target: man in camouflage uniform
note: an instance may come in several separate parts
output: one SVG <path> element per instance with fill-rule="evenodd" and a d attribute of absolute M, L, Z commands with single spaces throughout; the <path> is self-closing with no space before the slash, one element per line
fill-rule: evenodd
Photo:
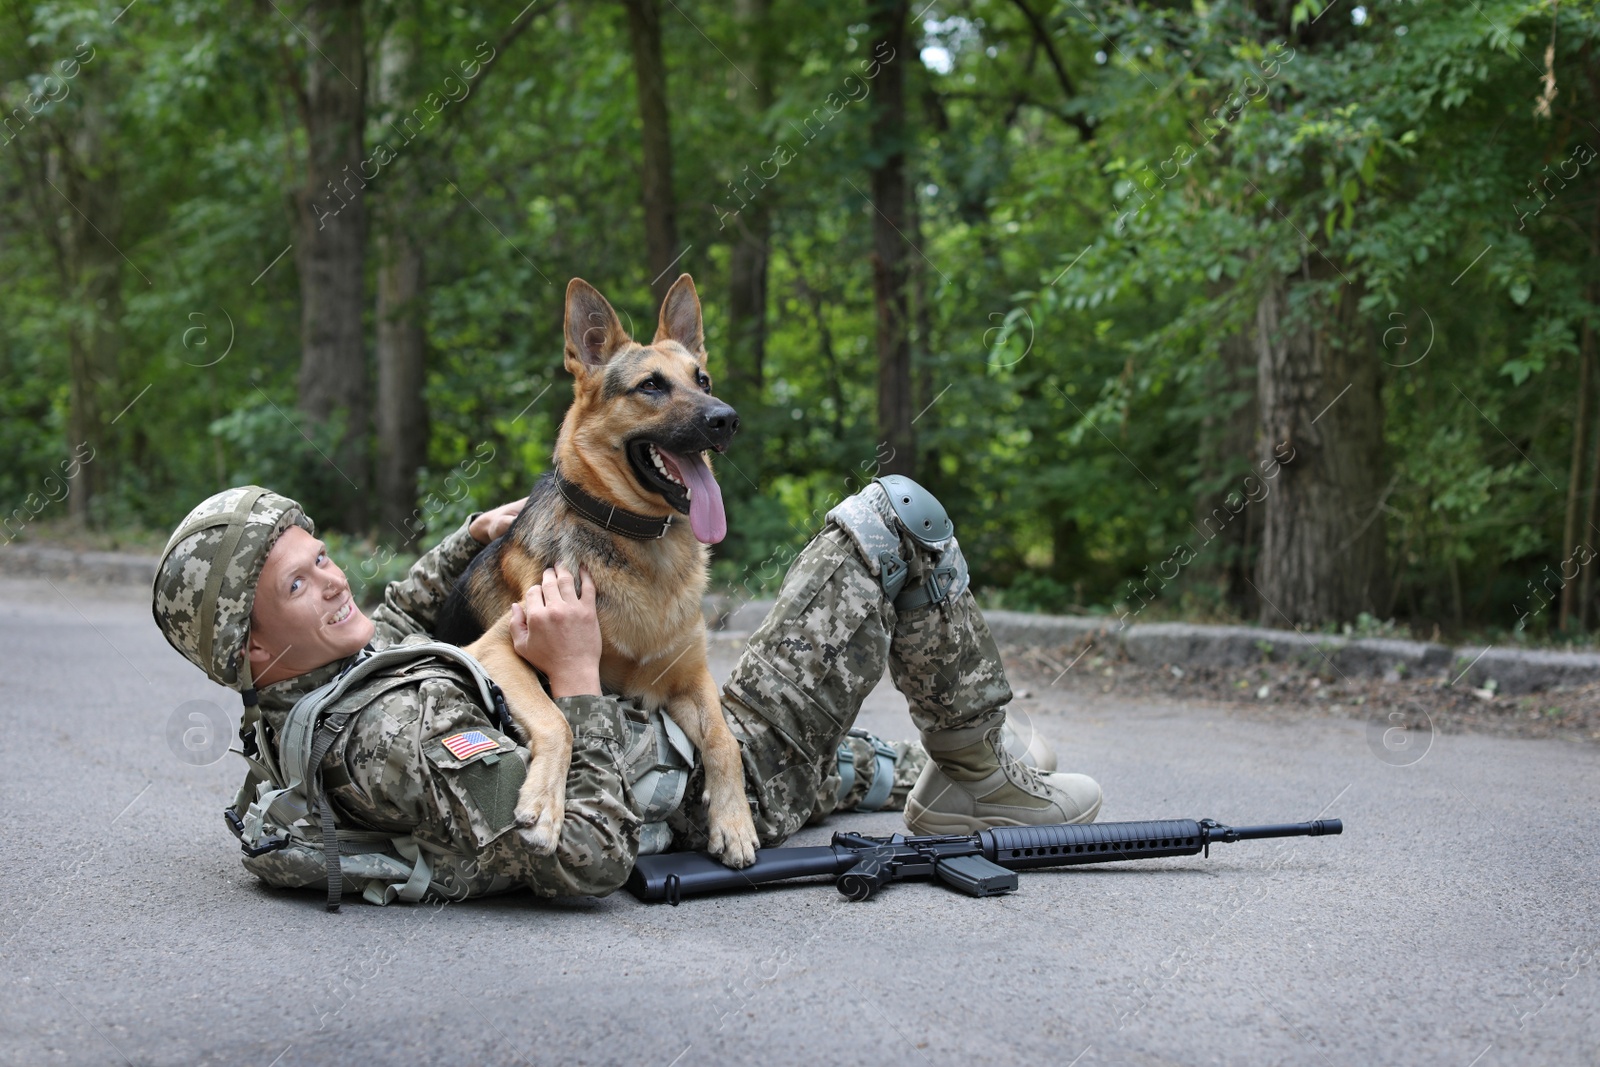
<path fill-rule="evenodd" d="M 878 481 L 842 504 L 791 567 L 772 612 L 751 639 L 723 693 L 723 710 L 740 746 L 761 845 L 776 846 L 806 822 L 883 797 L 891 775 L 895 806 L 905 795 L 908 825 L 917 832 L 967 832 L 988 825 L 1092 820 L 1100 805 L 1100 787 L 1084 775 L 1039 773 L 1008 751 L 1004 707 L 1011 696 L 995 645 L 967 588 L 966 569 L 951 529 L 914 538 Z M 697 764 L 665 814 L 643 793 L 640 751 L 665 751 L 662 720 L 613 695 L 585 692 L 554 697 L 574 732 L 564 823 L 555 853 L 542 856 L 500 798 L 516 796 L 528 753 L 501 730 L 465 670 L 441 662 L 405 678 L 370 678 L 349 698 L 358 711 L 319 765 L 340 826 L 396 835 L 427 858 L 434 895 L 457 898 L 525 887 L 545 896 L 607 894 L 626 880 L 650 819 L 664 817 L 675 848 L 703 848 L 707 834 L 703 771 Z M 243 693 L 248 725 L 259 715 L 275 737 L 296 701 L 353 666 L 364 649 L 426 640 L 437 611 L 476 552 L 508 526 L 520 503 L 474 517 L 419 560 L 367 620 L 296 502 L 257 487 L 240 487 L 210 497 L 186 518 L 167 545 L 154 583 L 153 613 L 168 642 L 216 681 Z M 850 734 L 857 711 L 886 668 L 909 703 L 927 750 Z M 445 743 L 474 730 L 494 743 L 492 750 L 459 759 Z M 559 641 L 586 617 L 599 635 L 591 602 L 564 605 L 569 627 L 543 630 Z M 549 663 L 525 643 L 541 612 L 530 590 L 520 652 L 536 666 Z M 290 884 L 268 854 L 251 867 L 274 884 Z M 1054 758 L 1035 745 L 1034 761 Z"/>

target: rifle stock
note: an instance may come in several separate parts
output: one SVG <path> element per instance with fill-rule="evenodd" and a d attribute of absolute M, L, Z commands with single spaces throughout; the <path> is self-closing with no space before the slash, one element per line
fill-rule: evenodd
<path fill-rule="evenodd" d="M 837 877 L 856 863 L 853 853 L 842 853 L 834 846 L 759 849 L 754 863 L 743 869 L 731 869 L 708 854 L 695 852 L 669 853 L 640 857 L 626 884 L 627 890 L 643 901 L 664 901 L 675 904 L 684 896 L 742 889 L 778 881 L 819 876 Z"/>
<path fill-rule="evenodd" d="M 984 861 L 998 872 L 1190 855 L 1209 851 L 1210 844 L 1280 837 L 1337 835 L 1343 832 L 1340 819 L 1248 827 L 1228 827 L 1209 820 L 1178 819 L 1112 823 L 998 827 L 963 836 L 907 837 L 899 834 L 883 838 L 836 832 L 831 845 L 761 849 L 753 865 L 735 871 L 705 853 L 670 853 L 640 857 L 625 887 L 641 901 L 677 903 L 685 896 L 742 889 L 793 879 L 827 876 L 851 899 L 868 899 L 886 882 L 934 876 L 954 885 L 970 885 Z M 973 857 L 981 866 L 966 865 L 959 880 L 939 867 L 961 857 Z M 993 879 L 981 896 L 1014 888 L 1014 879 Z"/>

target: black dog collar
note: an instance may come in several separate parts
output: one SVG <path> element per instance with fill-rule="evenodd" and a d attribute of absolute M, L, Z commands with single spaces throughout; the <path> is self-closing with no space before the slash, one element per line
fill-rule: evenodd
<path fill-rule="evenodd" d="M 606 530 L 639 540 L 661 539 L 672 525 L 673 515 L 655 518 L 631 512 L 596 498 L 562 476 L 557 468 L 551 474 L 558 491 L 569 506 L 582 517 Z"/>

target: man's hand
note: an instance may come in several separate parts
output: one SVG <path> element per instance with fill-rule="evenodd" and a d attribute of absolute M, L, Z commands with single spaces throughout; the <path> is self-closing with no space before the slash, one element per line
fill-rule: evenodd
<path fill-rule="evenodd" d="M 583 591 L 581 597 L 576 590 L 573 574 L 564 567 L 546 568 L 541 584 L 529 587 L 522 602 L 511 605 L 510 620 L 514 651 L 548 677 L 552 697 L 602 694 L 599 675 L 602 641 L 595 604 L 595 588 L 586 568 L 580 568 Z"/>
<path fill-rule="evenodd" d="M 527 498 L 521 499 L 482 513 L 473 520 L 469 528 L 470 535 L 481 544 L 488 544 L 503 535 L 510 527 L 513 521 L 523 508 Z"/>

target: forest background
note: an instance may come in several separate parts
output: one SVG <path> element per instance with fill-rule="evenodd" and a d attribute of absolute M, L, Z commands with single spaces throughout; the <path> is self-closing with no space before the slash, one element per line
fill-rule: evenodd
<path fill-rule="evenodd" d="M 521 496 L 543 469 L 571 389 L 561 365 L 562 293 L 575 275 L 598 286 L 647 341 L 661 294 L 680 271 L 693 274 L 705 307 L 711 373 L 745 425 L 719 469 L 731 534 L 715 551 L 714 581 L 743 596 L 769 591 L 830 506 L 878 472 L 911 474 L 949 506 L 986 604 L 1134 618 L 1239 619 L 1277 625 L 1583 641 L 1600 620 L 1590 547 L 1600 539 L 1600 426 L 1594 337 L 1600 308 L 1600 4 L 1595 0 L 1188 0 L 622 0 L 446 3 L 435 0 L 202 0 L 5 4 L 0 15 L 0 541 L 152 548 L 203 495 L 252 480 L 304 500 L 353 579 L 369 590 L 477 508 Z"/>

